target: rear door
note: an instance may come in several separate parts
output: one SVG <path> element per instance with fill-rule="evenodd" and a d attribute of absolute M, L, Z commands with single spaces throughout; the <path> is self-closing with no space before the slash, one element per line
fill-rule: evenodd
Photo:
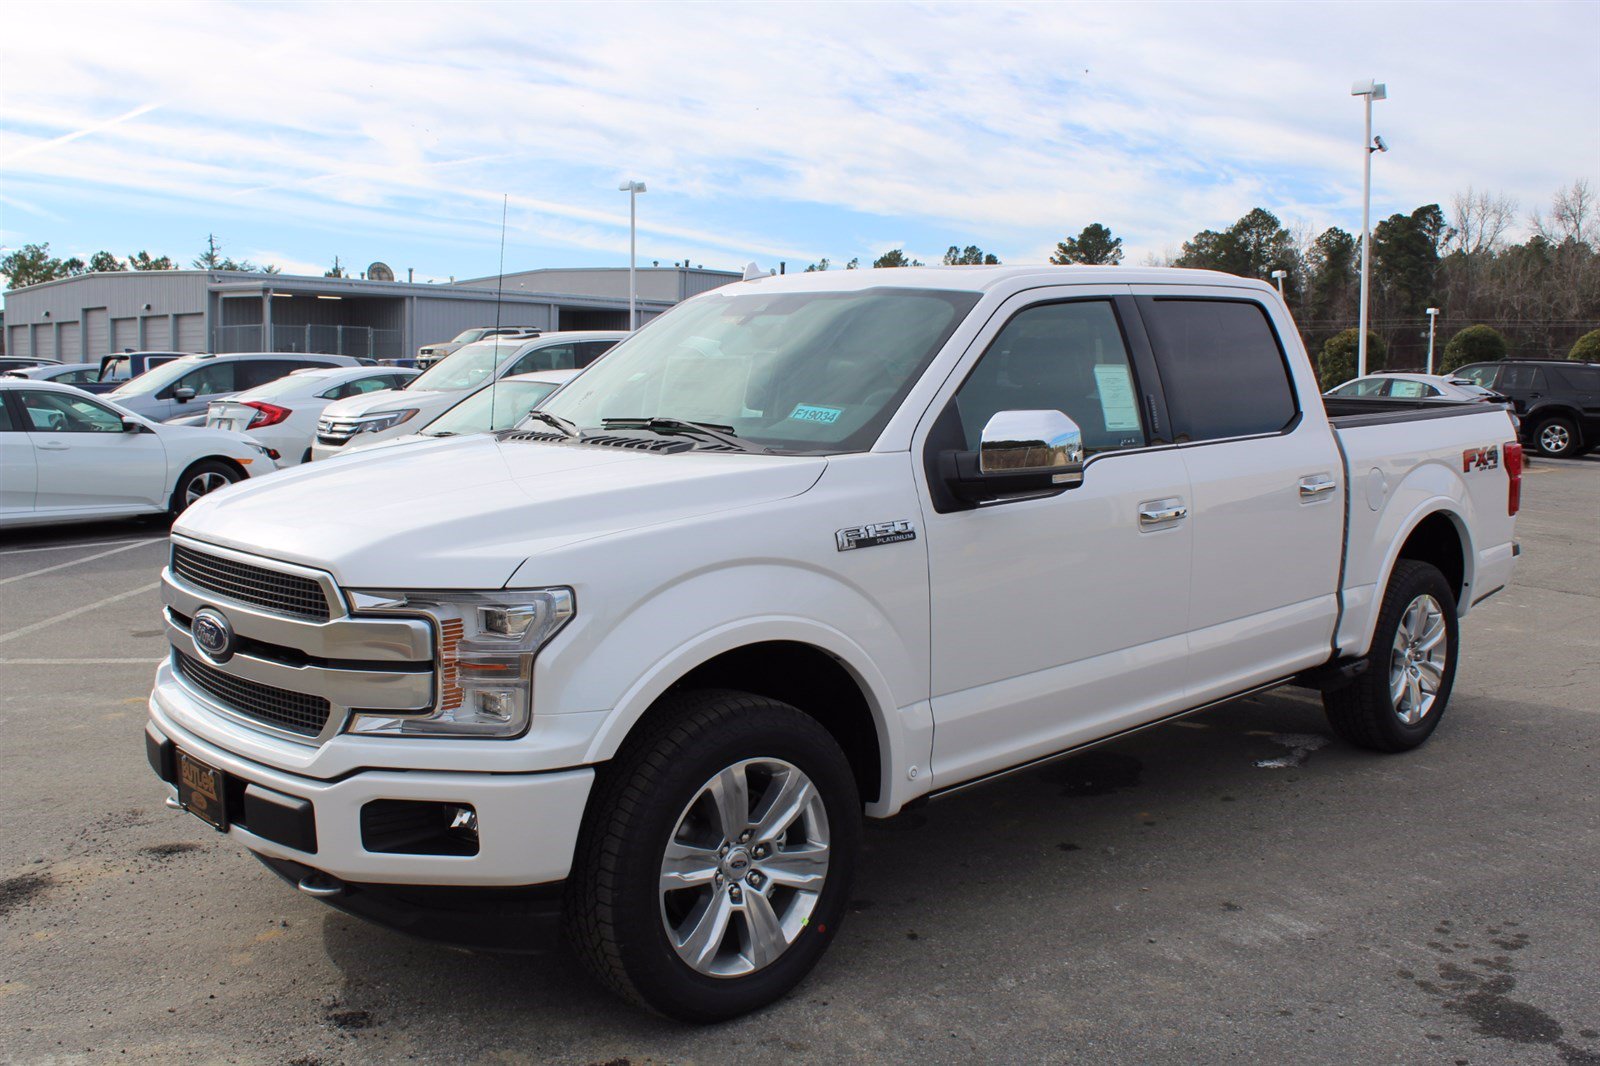
<path fill-rule="evenodd" d="M 1337 583 L 1343 545 L 1344 486 L 1341 459 L 1320 401 L 1300 405 L 1297 396 L 1317 396 L 1308 366 L 1290 363 L 1280 333 L 1293 337 L 1287 316 L 1277 321 L 1268 303 L 1240 289 L 1146 286 L 1136 288 L 1144 325 L 1149 334 L 1179 449 L 1191 485 L 1194 562 L 1189 582 L 1190 703 L 1200 704 L 1298 671 L 1328 658 L 1337 612 Z"/>
<path fill-rule="evenodd" d="M 1187 506 L 1188 478 L 1178 450 L 1162 446 L 1160 425 L 1144 414 L 1142 381 L 1152 373 L 1142 336 L 1125 333 L 1132 303 L 1064 287 L 1024 293 L 1007 301 L 985 327 L 930 410 L 931 422 L 920 450 L 931 599 L 931 677 L 935 780 L 953 784 L 1181 710 L 1186 671 L 1186 626 L 1192 535 L 1181 510 Z M 943 451 L 975 451 L 984 425 L 1001 410 L 1060 410 L 1079 423 L 1089 460 L 1081 484 L 1057 493 L 1004 499 L 965 509 L 950 498 L 937 474 Z"/>

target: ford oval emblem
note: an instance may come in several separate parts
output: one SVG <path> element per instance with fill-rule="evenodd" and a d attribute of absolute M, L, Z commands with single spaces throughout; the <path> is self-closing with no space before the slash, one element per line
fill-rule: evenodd
<path fill-rule="evenodd" d="M 194 617 L 191 631 L 196 648 L 213 662 L 222 663 L 231 658 L 234 652 L 235 636 L 230 624 L 220 612 L 210 608 L 201 608 Z"/>

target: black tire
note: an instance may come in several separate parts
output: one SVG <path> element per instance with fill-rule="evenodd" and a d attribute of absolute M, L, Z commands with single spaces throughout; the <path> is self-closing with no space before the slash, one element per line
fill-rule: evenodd
<path fill-rule="evenodd" d="M 1553 415 L 1539 419 L 1532 435 L 1533 444 L 1540 454 L 1556 458 L 1576 458 L 1583 450 L 1576 424 L 1571 418 L 1561 415 Z"/>
<path fill-rule="evenodd" d="M 1458 659 L 1459 637 L 1455 592 L 1439 570 L 1428 563 L 1403 558 L 1396 563 L 1384 596 L 1366 668 L 1344 687 L 1323 694 L 1324 708 L 1333 731 L 1346 742 L 1370 750 L 1389 753 L 1411 750 L 1425 742 L 1437 726 L 1448 705 Z M 1442 616 L 1446 657 L 1433 701 L 1414 724 L 1404 721 L 1390 690 L 1397 658 L 1396 643 L 1402 619 L 1412 604 L 1425 595 L 1433 598 Z"/>
<path fill-rule="evenodd" d="M 696 1023 L 722 1021 L 762 1007 L 781 998 L 807 975 L 837 933 L 845 913 L 861 838 L 861 805 L 850 765 L 834 738 L 812 718 L 786 704 L 740 691 L 693 691 L 667 696 L 599 775 L 582 826 L 565 903 L 565 930 L 575 953 L 601 982 L 625 999 L 669 1017 Z M 779 759 L 799 769 L 816 789 L 826 813 L 828 854 L 825 881 L 801 930 L 775 960 L 743 976 L 713 976 L 691 967 L 669 941 L 660 886 L 664 854 L 685 812 L 715 775 L 748 759 Z M 733 943 L 752 927 L 727 925 Z M 711 898 L 724 888 L 707 885 Z"/>
<path fill-rule="evenodd" d="M 193 502 L 190 498 L 191 491 L 199 489 L 200 496 L 241 480 L 243 475 L 233 466 L 220 460 L 209 459 L 198 461 L 185 470 L 176 483 L 169 505 L 169 513 L 176 518 Z M 216 481 L 219 476 L 226 484 Z"/>

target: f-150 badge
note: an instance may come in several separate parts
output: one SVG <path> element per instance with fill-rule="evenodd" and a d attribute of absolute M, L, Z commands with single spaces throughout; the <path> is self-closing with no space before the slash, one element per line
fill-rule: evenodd
<path fill-rule="evenodd" d="M 892 520 L 836 530 L 837 551 L 846 551 L 912 540 L 916 538 L 915 528 L 909 520 Z"/>
<path fill-rule="evenodd" d="M 1494 469 L 1499 466 L 1499 449 L 1494 446 L 1467 449 L 1463 453 L 1462 459 L 1463 465 L 1463 473 Z"/>

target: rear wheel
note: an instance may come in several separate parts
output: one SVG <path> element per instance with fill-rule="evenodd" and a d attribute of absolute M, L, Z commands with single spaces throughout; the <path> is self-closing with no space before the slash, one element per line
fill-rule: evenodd
<path fill-rule="evenodd" d="M 1575 457 L 1580 453 L 1581 447 L 1576 425 L 1572 420 L 1564 416 L 1551 416 L 1540 421 L 1535 429 L 1534 438 L 1537 448 L 1542 454 L 1552 457 L 1562 458 Z"/>
<path fill-rule="evenodd" d="M 241 475 L 235 468 L 218 460 L 205 460 L 190 466 L 179 478 L 169 505 L 170 512 L 175 516 L 180 514 L 200 498 L 226 486 L 241 480 Z"/>
<path fill-rule="evenodd" d="M 815 720 L 786 704 L 738 692 L 716 691 L 669 696 L 651 726 L 627 744 L 598 780 L 578 845 L 566 907 L 567 934 L 574 948 L 597 978 L 627 999 L 671 1017 L 698 1023 L 727 1019 L 772 1003 L 793 988 L 819 960 L 843 918 L 860 840 L 860 804 L 852 771 L 837 743 Z"/>
<path fill-rule="evenodd" d="M 1347 686 L 1324 694 L 1324 705 L 1332 729 L 1345 741 L 1372 750 L 1394 753 L 1418 747 L 1432 734 L 1446 708 L 1453 684 L 1459 640 L 1454 591 L 1437 567 L 1416 560 L 1404 559 L 1397 561 L 1384 598 L 1366 668 Z"/>

